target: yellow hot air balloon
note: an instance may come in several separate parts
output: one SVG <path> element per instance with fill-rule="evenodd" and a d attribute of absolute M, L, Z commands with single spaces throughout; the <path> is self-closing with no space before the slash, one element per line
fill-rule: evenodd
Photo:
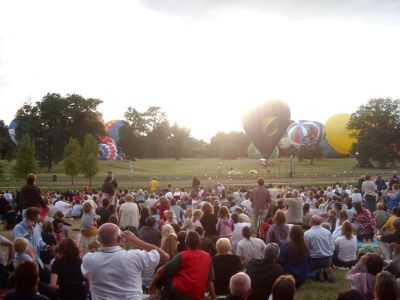
<path fill-rule="evenodd" d="M 326 136 L 329 144 L 335 151 L 339 153 L 344 155 L 349 154 L 353 143 L 357 142 L 357 139 L 349 136 L 354 132 L 347 129 L 347 124 L 350 119 L 351 114 L 344 113 L 340 113 L 342 114 L 337 114 L 330 117 L 327 121 L 325 125 Z"/>

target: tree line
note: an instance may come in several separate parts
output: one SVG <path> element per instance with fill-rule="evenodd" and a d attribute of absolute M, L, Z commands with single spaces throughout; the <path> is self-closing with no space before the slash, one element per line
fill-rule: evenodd
<path fill-rule="evenodd" d="M 34 157 L 41 167 L 46 167 L 50 172 L 53 165 L 65 159 L 65 155 L 72 140 L 84 149 L 87 136 L 92 136 L 93 145 L 98 143 L 101 136 L 106 134 L 98 107 L 103 101 L 99 99 L 85 98 L 76 94 L 69 94 L 65 96 L 55 93 L 49 93 L 36 103 L 26 102 L 18 109 L 15 118 L 18 125 L 16 129 L 16 139 L 20 145 L 27 135 L 33 148 Z M 119 129 L 120 139 L 117 146 L 126 159 L 173 157 L 177 159 L 195 157 L 216 157 L 230 159 L 241 157 L 247 157 L 247 150 L 251 140 L 242 132 L 217 132 L 211 139 L 209 143 L 191 136 L 190 129 L 181 126 L 176 123 L 170 124 L 167 114 L 159 107 L 150 105 L 145 111 L 139 111 L 133 107 L 128 107 L 124 115 L 125 125 Z M 398 161 L 400 152 L 400 101 L 387 98 L 370 99 L 365 105 L 361 105 L 352 115 L 347 127 L 354 131 L 357 142 L 353 144 L 352 153 L 357 160 L 360 166 L 375 166 L 384 167 Z M 8 133 L 8 126 L 0 119 L 0 158 L 11 160 L 17 157 L 17 150 Z M 306 147 L 299 151 L 299 157 L 312 159 L 320 154 L 311 140 Z M 98 150 L 97 146 L 92 148 L 92 153 L 97 160 Z M 2 169 L 0 165 L 0 174 Z"/>

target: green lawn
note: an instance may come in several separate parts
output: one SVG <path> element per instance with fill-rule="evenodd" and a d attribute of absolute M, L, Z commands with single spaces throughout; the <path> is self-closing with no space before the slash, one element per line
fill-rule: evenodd
<path fill-rule="evenodd" d="M 296 159 L 274 159 L 271 166 L 267 167 L 260 166 L 258 159 L 240 159 L 228 160 L 201 158 L 184 159 L 178 160 L 168 159 L 140 159 L 134 162 L 134 178 L 129 177 L 130 161 L 99 161 L 99 171 L 93 180 L 93 187 L 99 187 L 107 171 L 112 170 L 121 187 L 130 188 L 134 186 L 148 187 L 148 183 L 152 176 L 157 176 L 162 186 L 172 183 L 181 186 L 190 186 L 192 177 L 197 174 L 204 185 L 212 185 L 219 181 L 229 184 L 253 184 L 256 178 L 261 175 L 267 178 L 267 181 L 277 183 L 330 183 L 337 181 L 355 182 L 363 174 L 369 173 L 373 175 L 382 173 L 389 177 L 393 169 L 362 169 L 354 168 L 356 161 L 350 158 L 330 159 L 320 159 L 315 161 L 314 165 L 310 165 L 308 161 L 300 162 Z M 80 175 L 75 178 L 75 186 L 71 186 L 71 178 L 63 173 L 63 163 L 54 166 L 53 170 L 49 173 L 45 170 L 40 170 L 38 178 L 38 184 L 48 189 L 55 188 L 78 188 L 89 184 L 89 180 L 84 178 Z M 25 181 L 17 180 L 11 175 L 9 162 L 2 161 L 5 171 L 4 177 L 0 183 L 0 187 L 20 187 Z M 289 178 L 288 174 L 292 168 L 295 173 L 295 178 Z M 239 170 L 240 174 L 229 174 L 231 169 Z M 57 175 L 58 179 L 57 183 L 52 182 L 52 175 Z M 259 174 L 249 174 L 249 170 L 258 170 Z"/>

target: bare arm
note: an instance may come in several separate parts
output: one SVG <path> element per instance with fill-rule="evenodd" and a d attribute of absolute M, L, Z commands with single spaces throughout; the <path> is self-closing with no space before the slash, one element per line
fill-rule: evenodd
<path fill-rule="evenodd" d="M 157 271 L 154 276 L 153 280 L 152 281 L 149 288 L 150 294 L 154 294 L 156 290 L 156 284 L 158 281 L 162 276 L 165 272 L 165 270 L 164 266 L 161 266 Z"/>
<path fill-rule="evenodd" d="M 123 242 L 130 246 L 142 249 L 146 251 L 148 251 L 155 250 L 159 252 L 160 256 L 160 264 L 162 264 L 169 260 L 169 255 L 164 251 L 160 248 L 153 245 L 145 242 L 140 239 L 130 231 L 124 231 L 121 236 L 122 242 Z"/>
<path fill-rule="evenodd" d="M 58 288 L 57 286 L 58 274 L 55 273 L 51 273 L 50 284 L 48 285 L 52 288 L 56 289 Z"/>
<path fill-rule="evenodd" d="M 210 295 L 211 299 L 214 300 L 216 299 L 215 289 L 214 286 L 213 281 L 209 281 L 208 280 L 207 285 Z"/>
<path fill-rule="evenodd" d="M 8 251 L 8 258 L 7 263 L 10 264 L 12 263 L 14 255 L 14 247 L 13 242 L 9 241 L 8 245 L 7 243 Z"/>

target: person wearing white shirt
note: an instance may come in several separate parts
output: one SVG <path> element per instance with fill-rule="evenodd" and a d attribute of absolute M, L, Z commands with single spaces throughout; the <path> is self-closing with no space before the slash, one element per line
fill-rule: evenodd
<path fill-rule="evenodd" d="M 120 219 L 119 225 L 121 229 L 132 227 L 135 227 L 137 230 L 139 226 L 139 211 L 138 207 L 136 203 L 133 203 L 133 197 L 131 194 L 127 194 L 125 197 L 126 202 L 121 205 L 119 209 L 119 221 Z"/>
<path fill-rule="evenodd" d="M 150 197 L 146 200 L 144 205 L 148 208 L 150 209 L 150 207 L 154 206 L 155 203 L 159 201 L 158 196 L 153 195 L 155 194 L 150 194 Z"/>
<path fill-rule="evenodd" d="M 336 239 L 335 244 L 335 253 L 338 253 L 334 256 L 333 263 L 336 267 L 343 268 L 350 268 L 356 264 L 357 242 L 356 237 L 352 235 L 352 226 L 350 222 L 346 221 L 342 225 L 342 229 L 341 231 L 342 235 Z"/>
<path fill-rule="evenodd" d="M 249 226 L 242 227 L 242 234 L 244 238 L 238 242 L 236 254 L 240 257 L 244 267 L 247 265 L 248 261 L 252 258 L 259 259 L 263 258 L 264 250 L 266 246 L 263 240 L 256 238 L 251 237 L 251 231 Z"/>
<path fill-rule="evenodd" d="M 236 253 L 237 248 L 237 244 L 244 238 L 242 234 L 242 229 L 247 226 L 248 227 L 250 228 L 251 224 L 248 222 L 240 222 L 240 218 L 238 214 L 237 213 L 233 213 L 231 217 L 234 223 L 234 229 L 232 233 L 231 239 L 232 249 L 233 253 Z"/>
<path fill-rule="evenodd" d="M 54 205 L 55 211 L 60 211 L 65 215 L 63 216 L 68 217 L 72 208 L 72 205 L 68 202 L 67 202 L 62 199 L 60 200 L 58 200 Z"/>
<path fill-rule="evenodd" d="M 123 299 L 130 300 L 141 300 L 143 296 L 142 287 L 142 274 L 145 269 L 153 268 L 154 269 L 160 264 L 164 263 L 169 259 L 169 255 L 158 247 L 147 243 L 141 240 L 128 230 L 120 235 L 118 227 L 110 223 L 105 223 L 98 230 L 98 237 L 101 247 L 95 253 L 88 253 L 83 257 L 82 262 L 81 269 L 83 276 L 89 279 L 91 295 L 93 300 Z M 136 249 L 132 250 L 125 250 L 118 245 L 121 243 Z"/>

